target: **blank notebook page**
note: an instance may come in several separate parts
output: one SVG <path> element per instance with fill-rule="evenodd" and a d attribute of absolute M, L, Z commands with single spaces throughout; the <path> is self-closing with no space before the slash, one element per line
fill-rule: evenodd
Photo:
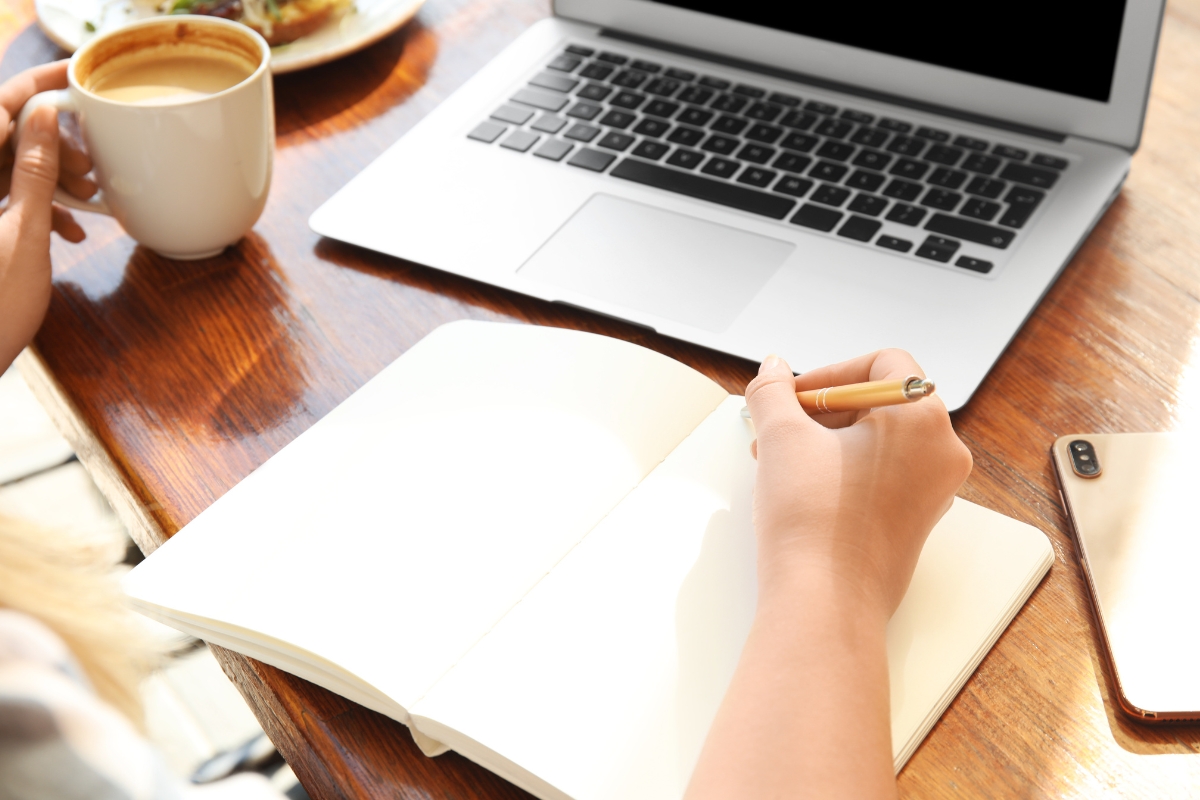
<path fill-rule="evenodd" d="M 637 346 L 577 331 L 460 321 L 433 332 L 214 504 L 127 577 L 124 587 L 136 600 L 260 633 L 333 662 L 407 708 L 483 635 L 611 509 L 727 396 L 719 386 L 683 364 Z"/>

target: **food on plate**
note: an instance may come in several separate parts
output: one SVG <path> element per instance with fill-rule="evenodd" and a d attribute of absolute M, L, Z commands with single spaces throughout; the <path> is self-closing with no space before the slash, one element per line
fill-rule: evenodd
<path fill-rule="evenodd" d="M 166 0 L 155 4 L 159 12 L 175 14 L 195 14 L 219 17 L 243 23 L 259 32 L 271 46 L 286 44 L 311 33 L 346 11 L 353 0 Z"/>

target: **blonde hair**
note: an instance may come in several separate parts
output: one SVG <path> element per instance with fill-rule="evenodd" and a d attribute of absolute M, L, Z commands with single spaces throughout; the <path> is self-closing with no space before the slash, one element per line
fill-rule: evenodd
<path fill-rule="evenodd" d="M 46 528 L 0 515 L 0 606 L 37 618 L 64 640 L 99 696 L 141 728 L 143 717 L 139 683 L 161 663 L 162 654 L 146 626 L 127 606 L 119 584 L 123 568 L 118 564 L 123 554 L 119 541 Z"/>

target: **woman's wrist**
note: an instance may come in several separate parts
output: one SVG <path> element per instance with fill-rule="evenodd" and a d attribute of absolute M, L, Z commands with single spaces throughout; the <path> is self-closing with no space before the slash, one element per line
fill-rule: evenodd
<path fill-rule="evenodd" d="M 760 577 L 757 616 L 764 621 L 796 620 L 814 614 L 828 615 L 832 621 L 859 626 L 885 628 L 892 612 L 884 592 L 872 584 L 865 572 L 870 569 L 847 564 L 844 560 L 823 555 L 789 554 L 760 563 L 759 572 Z"/>

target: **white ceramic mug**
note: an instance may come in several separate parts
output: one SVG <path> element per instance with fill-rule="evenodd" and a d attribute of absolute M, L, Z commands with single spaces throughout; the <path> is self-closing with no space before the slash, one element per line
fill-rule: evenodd
<path fill-rule="evenodd" d="M 113 215 L 132 238 L 170 259 L 191 260 L 214 256 L 248 232 L 263 211 L 271 181 L 275 133 L 269 45 L 258 33 L 240 24 L 213 17 L 179 15 L 147 19 L 99 36 L 80 48 L 69 61 L 67 90 L 39 93 L 25 105 L 16 129 L 21 130 L 31 110 L 44 104 L 77 114 L 87 150 L 92 160 L 100 192 L 90 201 L 81 201 L 58 189 L 54 199 L 66 206 Z M 98 68 L 116 58 L 147 57 L 150 48 L 168 58 L 174 53 L 196 52 L 195 48 L 220 50 L 227 57 L 242 58 L 253 71 L 248 78 L 222 92 L 153 106 L 124 103 L 101 97 L 85 88 Z"/>

